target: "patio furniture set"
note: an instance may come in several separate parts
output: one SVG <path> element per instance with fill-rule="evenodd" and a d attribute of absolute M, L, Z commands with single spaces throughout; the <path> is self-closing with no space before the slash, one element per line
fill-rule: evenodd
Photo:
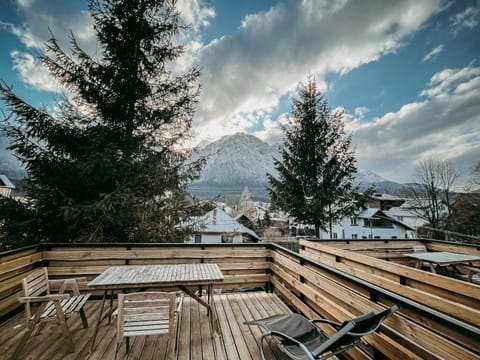
<path fill-rule="evenodd" d="M 212 310 L 213 302 L 213 285 L 223 282 L 223 275 L 217 264 L 203 264 L 138 265 L 110 267 L 88 284 L 90 288 L 103 290 L 103 297 L 95 328 L 91 349 L 95 348 L 95 340 L 101 321 L 117 317 L 117 330 L 115 359 L 125 337 L 126 350 L 129 351 L 129 337 L 164 334 L 169 338 L 169 350 L 172 354 L 178 344 L 177 337 L 177 324 L 182 305 L 184 293 L 188 295 L 206 308 L 213 328 L 219 329 Z M 269 336 L 276 341 L 279 349 L 292 359 L 324 359 L 338 354 L 362 343 L 362 338 L 378 330 L 385 319 L 399 308 L 396 305 L 378 314 L 370 313 L 351 319 L 340 324 L 325 319 L 309 320 L 299 314 L 277 315 L 261 319 L 245 322 L 246 325 L 259 326 L 265 331 L 258 342 L 262 359 L 265 359 L 263 343 Z M 61 280 L 49 280 L 46 267 L 34 271 L 22 281 L 24 296 L 19 299 L 24 304 L 27 320 L 27 330 L 18 344 L 11 359 L 19 359 L 23 348 L 32 333 L 37 333 L 41 330 L 40 321 L 56 320 L 61 326 L 65 340 L 70 351 L 74 351 L 74 343 L 66 321 L 68 317 L 77 314 L 81 317 L 84 328 L 89 327 L 84 308 L 91 294 L 80 294 L 78 281 L 85 281 L 84 278 Z M 330 337 L 314 323 L 323 323 L 332 326 L 336 332 Z M 168 292 L 148 291 L 151 288 L 168 286 L 178 288 L 181 292 Z M 50 285 L 56 283 L 60 288 L 59 294 L 51 294 Z M 114 289 L 118 292 L 117 310 L 113 305 Z M 32 303 L 41 303 L 33 315 L 31 308 Z M 108 311 L 104 314 L 105 303 L 110 295 Z M 202 298 L 202 286 L 206 286 L 206 299 Z M 136 292 L 125 293 L 132 289 Z M 191 288 L 198 288 L 198 293 Z"/>

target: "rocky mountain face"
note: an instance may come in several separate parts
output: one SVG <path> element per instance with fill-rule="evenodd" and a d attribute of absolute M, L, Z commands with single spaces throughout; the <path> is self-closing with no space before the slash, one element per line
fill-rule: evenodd
<path fill-rule="evenodd" d="M 276 174 L 273 158 L 280 158 L 279 151 L 256 137 L 248 134 L 239 133 L 234 135 L 223 137 L 199 150 L 192 158 L 207 157 L 207 162 L 200 179 L 191 185 L 190 190 L 193 195 L 200 198 L 212 198 L 218 196 L 222 199 L 239 195 L 247 185 L 252 195 L 252 199 L 265 201 L 269 200 L 267 189 L 267 173 Z M 369 170 L 360 169 L 355 180 L 365 189 L 375 183 L 378 192 L 396 193 L 402 185 L 389 181 Z"/>

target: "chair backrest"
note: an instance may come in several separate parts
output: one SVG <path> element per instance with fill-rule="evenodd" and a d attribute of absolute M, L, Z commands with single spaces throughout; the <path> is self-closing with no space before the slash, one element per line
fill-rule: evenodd
<path fill-rule="evenodd" d="M 24 295 L 25 297 L 34 296 L 40 296 L 46 294 L 50 294 L 50 290 L 49 285 L 47 268 L 42 268 L 36 270 L 22 280 L 22 284 Z"/>
<path fill-rule="evenodd" d="M 413 252 L 416 253 L 423 253 L 427 252 L 427 250 L 425 245 L 414 245 L 413 248 Z"/>
<path fill-rule="evenodd" d="M 323 346 L 312 353 L 316 356 L 327 351 L 333 351 L 340 347 L 355 343 L 361 338 L 375 332 L 386 318 L 398 310 L 398 306 L 395 305 L 390 308 L 377 314 L 371 312 L 344 322 L 336 334 L 328 340 L 331 340 L 326 348 Z M 347 329 L 348 327 L 348 331 L 344 331 Z"/>
<path fill-rule="evenodd" d="M 172 333 L 174 329 L 174 316 L 176 297 L 176 293 L 154 292 L 138 292 L 140 293 L 118 294 L 118 313 L 117 336 L 117 342 L 121 342 L 124 336 L 139 336 L 155 334 L 163 334 Z"/>

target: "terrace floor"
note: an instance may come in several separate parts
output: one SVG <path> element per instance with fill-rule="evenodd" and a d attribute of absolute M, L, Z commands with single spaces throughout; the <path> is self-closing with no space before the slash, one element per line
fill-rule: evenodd
<path fill-rule="evenodd" d="M 220 359 L 260 359 L 258 345 L 261 333 L 257 326 L 247 326 L 242 323 L 247 320 L 256 319 L 279 313 L 290 313 L 289 309 L 276 295 L 262 292 L 238 292 L 214 296 L 216 314 L 219 321 L 220 329 L 219 333 L 213 333 L 207 317 L 206 309 L 189 297 L 185 297 L 179 327 L 179 341 L 175 359 Z M 82 329 L 80 317 L 69 318 L 68 323 L 74 339 L 75 353 L 68 353 L 60 328 L 55 322 L 47 323 L 38 336 L 32 336 L 27 343 L 20 359 L 63 359 L 67 360 L 78 359 L 114 359 L 116 344 L 116 321 L 112 320 L 109 326 L 105 320 L 101 325 L 97 337 L 95 350 L 90 352 L 91 342 L 101 302 L 97 300 L 87 302 L 86 311 L 89 324 L 89 329 Z M 124 342 L 117 359 L 166 359 L 166 340 L 164 336 L 145 336 L 130 339 L 130 352 L 126 356 Z M 25 330 L 25 314 L 20 313 L 0 325 L 0 359 L 9 359 Z M 275 344 L 271 343 L 266 350 L 268 359 L 285 359 L 284 355 L 279 351 Z"/>

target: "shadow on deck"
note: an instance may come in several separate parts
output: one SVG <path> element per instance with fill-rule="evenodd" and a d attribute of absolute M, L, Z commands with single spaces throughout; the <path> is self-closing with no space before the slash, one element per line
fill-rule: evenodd
<path fill-rule="evenodd" d="M 189 297 L 185 297 L 180 322 L 178 348 L 175 355 L 175 359 L 260 359 L 258 344 L 260 337 L 260 331 L 257 327 L 244 325 L 244 321 L 281 313 L 290 313 L 289 309 L 276 295 L 258 292 L 223 294 L 214 296 L 216 314 L 219 321 L 220 329 L 218 333 L 212 332 L 205 308 Z M 79 317 L 72 317 L 68 322 L 75 344 L 75 353 L 68 353 L 60 328 L 55 322 L 47 323 L 38 336 L 31 336 L 22 352 L 21 359 L 90 359 L 114 359 L 116 343 L 116 320 L 112 320 L 109 326 L 105 320 L 100 327 L 97 337 L 95 350 L 91 353 L 90 348 L 94 329 L 100 307 L 100 301 L 89 301 L 86 307 L 89 328 L 83 329 Z M 117 359 L 166 359 L 167 338 L 163 336 L 145 336 L 131 339 L 131 348 L 129 354 L 125 355 L 125 345 L 123 345 Z M 0 326 L 0 338 L 3 342 L 0 346 L 0 358 L 8 360 L 25 330 L 25 316 L 21 312 Z M 269 359 L 286 359 L 273 342 L 266 352 Z"/>

